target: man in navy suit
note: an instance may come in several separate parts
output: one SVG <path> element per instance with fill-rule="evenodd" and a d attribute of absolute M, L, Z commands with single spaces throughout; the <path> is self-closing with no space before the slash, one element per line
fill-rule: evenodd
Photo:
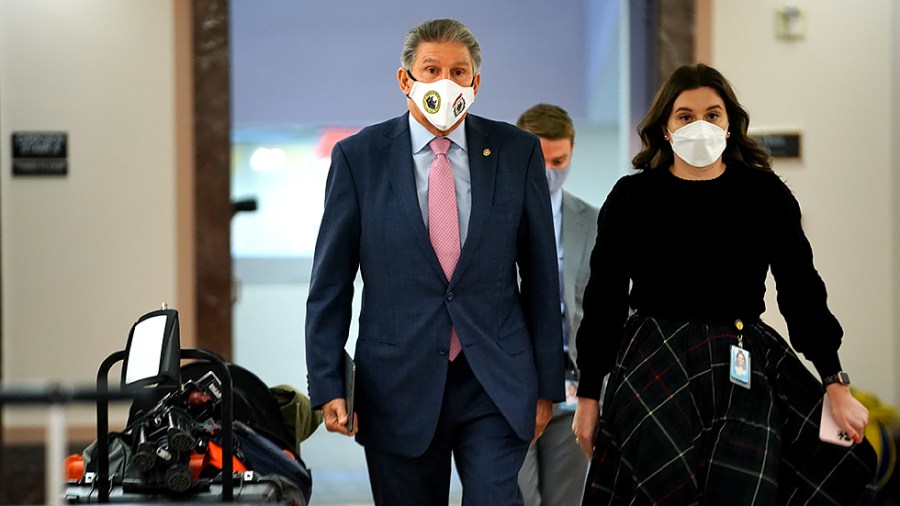
<path fill-rule="evenodd" d="M 537 137 L 512 125 L 467 114 L 480 84 L 480 46 L 470 31 L 456 20 L 442 19 L 423 22 L 407 34 L 397 74 L 399 85 L 407 100 L 408 114 L 365 129 L 335 145 L 327 181 L 324 213 L 317 242 L 307 308 L 306 333 L 309 392 L 313 406 L 322 408 L 327 430 L 355 436 L 364 449 L 376 505 L 447 505 L 452 455 L 457 466 L 466 505 L 521 505 L 522 501 L 516 479 L 530 442 L 539 437 L 551 416 L 553 403 L 564 400 L 564 368 L 554 230 L 543 157 Z M 355 278 L 359 270 L 363 284 L 356 354 L 355 416 L 348 432 L 341 359 L 349 332 Z M 455 205 L 452 219 L 435 226 L 433 211 Z M 445 237 L 451 231 L 456 253 L 448 268 Z M 438 200 L 431 188 L 445 188 L 450 181 L 450 191 Z M 446 167 L 444 183 L 428 181 Z"/>

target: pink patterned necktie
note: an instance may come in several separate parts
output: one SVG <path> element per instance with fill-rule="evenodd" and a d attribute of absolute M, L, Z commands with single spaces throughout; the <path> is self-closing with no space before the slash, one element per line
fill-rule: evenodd
<path fill-rule="evenodd" d="M 447 156 L 451 143 L 449 139 L 441 137 L 430 140 L 429 145 L 434 154 L 429 173 L 428 190 L 428 224 L 430 240 L 447 279 L 450 280 L 460 255 L 460 231 L 454 180 L 450 162 Z M 462 350 L 455 327 L 451 327 L 450 340 L 449 360 L 453 361 Z"/>

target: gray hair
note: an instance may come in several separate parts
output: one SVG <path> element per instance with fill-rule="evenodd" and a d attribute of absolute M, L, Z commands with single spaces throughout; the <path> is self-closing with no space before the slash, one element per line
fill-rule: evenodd
<path fill-rule="evenodd" d="M 466 46 L 469 50 L 474 67 L 474 75 L 479 72 L 482 61 L 479 43 L 469 29 L 457 20 L 449 19 L 436 19 L 423 22 L 409 31 L 405 38 L 401 58 L 401 64 L 405 69 L 410 70 L 414 64 L 419 44 L 423 42 L 457 42 Z"/>

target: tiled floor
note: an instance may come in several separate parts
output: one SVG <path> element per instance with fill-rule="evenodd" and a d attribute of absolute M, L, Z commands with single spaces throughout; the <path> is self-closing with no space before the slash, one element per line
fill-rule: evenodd
<path fill-rule="evenodd" d="M 310 438 L 301 445 L 302 458 L 312 470 L 313 478 L 313 492 L 309 506 L 372 506 L 372 502 L 370 486 L 365 464 L 363 448 L 349 438 L 327 432 L 321 426 Z M 451 479 L 450 506 L 459 505 L 461 500 L 461 486 L 455 472 Z"/>

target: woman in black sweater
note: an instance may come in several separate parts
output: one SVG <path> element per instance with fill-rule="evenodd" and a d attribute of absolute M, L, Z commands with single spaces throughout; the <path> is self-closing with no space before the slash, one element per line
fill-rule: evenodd
<path fill-rule="evenodd" d="M 644 149 L 632 160 L 636 173 L 621 178 L 609 195 L 598 218 L 598 236 L 591 260 L 591 278 L 584 295 L 584 319 L 576 337 L 581 378 L 573 430 L 586 455 L 593 457 L 583 504 L 838 504 L 853 505 L 872 476 L 874 452 L 862 438 L 869 413 L 851 394 L 837 352 L 844 332 L 827 306 L 825 285 L 815 269 L 811 247 L 802 229 L 800 207 L 791 192 L 771 168 L 767 152 L 747 134 L 749 119 L 726 79 L 717 70 L 702 64 L 678 68 L 661 88 L 639 130 Z M 777 284 L 779 309 L 786 320 L 792 345 L 812 362 L 822 379 L 822 384 L 809 372 L 783 338 L 763 322 L 765 279 L 770 268 Z M 819 441 L 819 425 L 826 391 L 834 421 L 853 444 L 850 448 Z M 609 374 L 601 420 L 598 403 L 603 377 Z"/>

